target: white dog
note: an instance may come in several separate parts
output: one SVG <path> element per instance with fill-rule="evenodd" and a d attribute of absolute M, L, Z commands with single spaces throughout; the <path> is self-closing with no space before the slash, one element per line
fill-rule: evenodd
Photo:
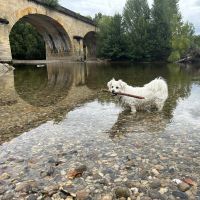
<path fill-rule="evenodd" d="M 130 86 L 126 83 L 121 80 L 116 81 L 114 78 L 109 82 L 107 84 L 110 92 L 114 95 L 119 92 L 119 93 L 123 93 L 135 95 L 144 97 L 144 99 L 139 99 L 131 97 L 123 96 L 121 96 L 122 103 L 129 106 L 131 108 L 131 112 L 134 113 L 138 110 L 145 110 L 150 108 L 155 107 L 160 111 L 162 110 L 165 102 L 168 97 L 168 87 L 166 81 L 162 78 L 157 78 L 142 87 L 134 87 Z"/>

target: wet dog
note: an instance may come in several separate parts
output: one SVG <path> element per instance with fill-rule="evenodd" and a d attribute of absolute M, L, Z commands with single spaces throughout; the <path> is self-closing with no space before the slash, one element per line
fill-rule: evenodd
<path fill-rule="evenodd" d="M 166 82 L 163 78 L 157 78 L 142 87 L 133 87 L 129 85 L 121 80 L 116 81 L 113 77 L 113 79 L 107 83 L 108 88 L 109 90 L 113 95 L 117 95 L 117 93 L 123 93 L 141 96 L 145 98 L 143 99 L 139 99 L 131 97 L 129 97 L 121 95 L 120 98 L 123 104 L 131 108 L 131 113 L 135 113 L 139 110 L 146 110 L 155 107 L 158 111 L 162 111 L 165 102 L 168 97 L 168 86 Z"/>

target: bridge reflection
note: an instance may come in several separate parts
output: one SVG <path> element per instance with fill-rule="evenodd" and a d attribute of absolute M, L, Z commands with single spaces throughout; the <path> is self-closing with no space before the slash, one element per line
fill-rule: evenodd
<path fill-rule="evenodd" d="M 85 85 L 86 80 L 87 76 L 87 68 L 82 64 L 78 63 L 74 64 L 56 63 L 50 63 L 45 67 L 41 68 L 37 68 L 34 66 L 25 67 L 17 66 L 17 70 L 14 71 L 14 79 L 15 89 L 19 96 L 25 101 L 31 105 L 38 107 L 43 107 L 52 106 L 58 103 L 68 96 L 68 94 L 72 87 Z"/>
<path fill-rule="evenodd" d="M 2 125 L 0 128 L 0 143 L 16 136 L 16 134 L 26 131 L 47 121 L 52 120 L 58 122 L 62 120 L 70 110 L 85 101 L 94 97 L 95 91 L 91 90 L 85 85 L 86 79 L 88 75 L 86 65 L 79 63 L 74 64 L 56 63 L 52 63 L 43 68 L 36 68 L 36 66 L 15 66 L 16 70 L 0 78 L 0 89 L 1 99 L 4 104 L 0 105 L 0 110 L 1 114 L 0 119 Z"/>

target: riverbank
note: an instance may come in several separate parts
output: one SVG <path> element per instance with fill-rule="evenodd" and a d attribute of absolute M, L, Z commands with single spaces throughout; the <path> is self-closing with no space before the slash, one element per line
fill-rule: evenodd
<path fill-rule="evenodd" d="M 164 61 L 152 61 L 146 62 L 148 61 L 142 62 L 144 61 L 138 62 L 133 61 L 129 60 L 125 60 L 121 61 L 119 60 L 114 61 L 107 59 L 100 59 L 84 61 L 72 61 L 65 59 L 61 60 L 12 60 L 12 62 L 6 62 L 11 65 L 15 64 L 28 65 L 43 65 L 56 63 L 61 62 L 70 64 L 81 63 L 96 63 L 103 64 L 101 63 L 108 64 L 116 63 L 121 64 L 119 63 L 126 64 L 128 63 L 133 64 L 157 64 L 155 65 L 164 64 L 170 64 L 170 62 Z M 189 59 L 183 59 L 179 61 L 173 63 L 181 64 L 179 65 L 193 64 L 191 63 L 196 64 L 200 63 L 200 59 L 198 58 L 193 58 Z M 172 62 L 171 64 L 173 64 Z"/>

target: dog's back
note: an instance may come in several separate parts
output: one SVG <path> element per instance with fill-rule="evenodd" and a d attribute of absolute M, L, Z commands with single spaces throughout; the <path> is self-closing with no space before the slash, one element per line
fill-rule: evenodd
<path fill-rule="evenodd" d="M 143 86 L 149 90 L 151 90 L 153 92 L 154 96 L 158 97 L 158 98 L 163 100 L 164 102 L 168 97 L 168 87 L 166 81 L 162 78 L 160 77 L 155 79 L 149 83 Z"/>

